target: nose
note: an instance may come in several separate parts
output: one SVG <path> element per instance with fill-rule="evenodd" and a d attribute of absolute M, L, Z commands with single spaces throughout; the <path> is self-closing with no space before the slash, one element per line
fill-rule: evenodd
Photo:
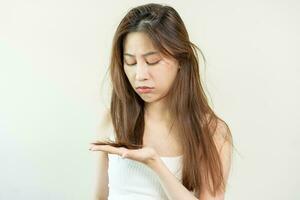
<path fill-rule="evenodd" d="M 145 80 L 149 78 L 149 75 L 147 65 L 144 63 L 139 63 L 141 64 L 137 64 L 136 71 L 136 80 L 140 81 L 141 80 Z"/>

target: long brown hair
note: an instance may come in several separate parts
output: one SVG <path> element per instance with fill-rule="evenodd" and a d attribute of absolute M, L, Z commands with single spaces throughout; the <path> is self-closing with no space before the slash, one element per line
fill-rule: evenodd
<path fill-rule="evenodd" d="M 123 58 L 124 40 L 127 34 L 131 32 L 143 32 L 147 34 L 155 46 L 162 54 L 175 58 L 178 62 L 181 68 L 167 96 L 167 103 L 172 119 L 172 124 L 176 124 L 176 129 L 180 134 L 180 140 L 183 151 L 183 160 L 182 183 L 189 191 L 195 191 L 198 196 L 203 185 L 208 185 L 210 193 L 215 196 L 218 191 L 225 191 L 225 183 L 221 160 L 215 142 L 214 144 L 213 136 L 216 131 L 217 125 L 219 121 L 224 122 L 229 134 L 225 137 L 232 145 L 232 138 L 230 130 L 227 124 L 217 116 L 209 105 L 207 98 L 203 89 L 200 77 L 199 62 L 197 50 L 203 55 L 200 49 L 190 41 L 186 28 L 181 18 L 175 9 L 170 6 L 166 5 L 150 3 L 133 8 L 127 13 L 118 26 L 113 39 L 110 65 L 109 70 L 112 83 L 112 94 L 110 104 L 110 116 L 116 136 L 116 140 L 113 146 L 125 146 L 129 148 L 139 148 L 143 146 L 143 137 L 145 125 L 144 118 L 144 102 L 135 92 L 126 76 L 123 66 Z"/>

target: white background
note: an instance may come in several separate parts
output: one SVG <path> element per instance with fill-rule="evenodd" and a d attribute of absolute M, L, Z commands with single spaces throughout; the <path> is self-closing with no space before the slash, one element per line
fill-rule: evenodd
<path fill-rule="evenodd" d="M 112 1 L 56 0 L 46 1 L 20 0 L 8 1 L 0 0 L 0 7 L 0 200 L 84 200 L 91 199 L 95 180 L 95 167 L 97 152 L 88 151 L 89 142 L 96 138 L 99 123 L 103 111 L 109 104 L 107 74 L 112 38 L 117 25 L 129 9 L 150 1 Z M 300 200 L 299 186 L 300 131 L 298 123 L 300 119 L 299 71 L 300 33 L 300 2 L 295 0 L 203 1 L 181 1 L 152 1 L 171 5 L 177 10 L 185 23 L 192 41 L 200 47 L 207 59 L 206 72 L 202 74 L 214 109 L 228 124 L 231 128 L 236 148 L 226 199 L 231 200 Z"/>

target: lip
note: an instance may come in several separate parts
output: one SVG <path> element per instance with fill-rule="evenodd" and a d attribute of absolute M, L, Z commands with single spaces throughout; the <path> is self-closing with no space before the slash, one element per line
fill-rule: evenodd
<path fill-rule="evenodd" d="M 152 92 L 153 88 L 145 87 L 138 87 L 137 90 L 138 93 L 148 93 Z"/>
<path fill-rule="evenodd" d="M 135 88 L 137 89 L 141 88 L 146 89 L 150 89 L 148 88 L 153 89 L 153 87 L 143 86 L 139 86 Z"/>

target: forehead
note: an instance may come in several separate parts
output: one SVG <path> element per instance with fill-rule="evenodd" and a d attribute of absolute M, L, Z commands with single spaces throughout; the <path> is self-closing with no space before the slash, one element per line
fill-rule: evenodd
<path fill-rule="evenodd" d="M 124 42 L 124 53 L 134 55 L 143 55 L 150 52 L 158 52 L 158 51 L 153 44 L 153 43 L 147 34 L 142 32 L 132 32 L 126 35 Z"/>

